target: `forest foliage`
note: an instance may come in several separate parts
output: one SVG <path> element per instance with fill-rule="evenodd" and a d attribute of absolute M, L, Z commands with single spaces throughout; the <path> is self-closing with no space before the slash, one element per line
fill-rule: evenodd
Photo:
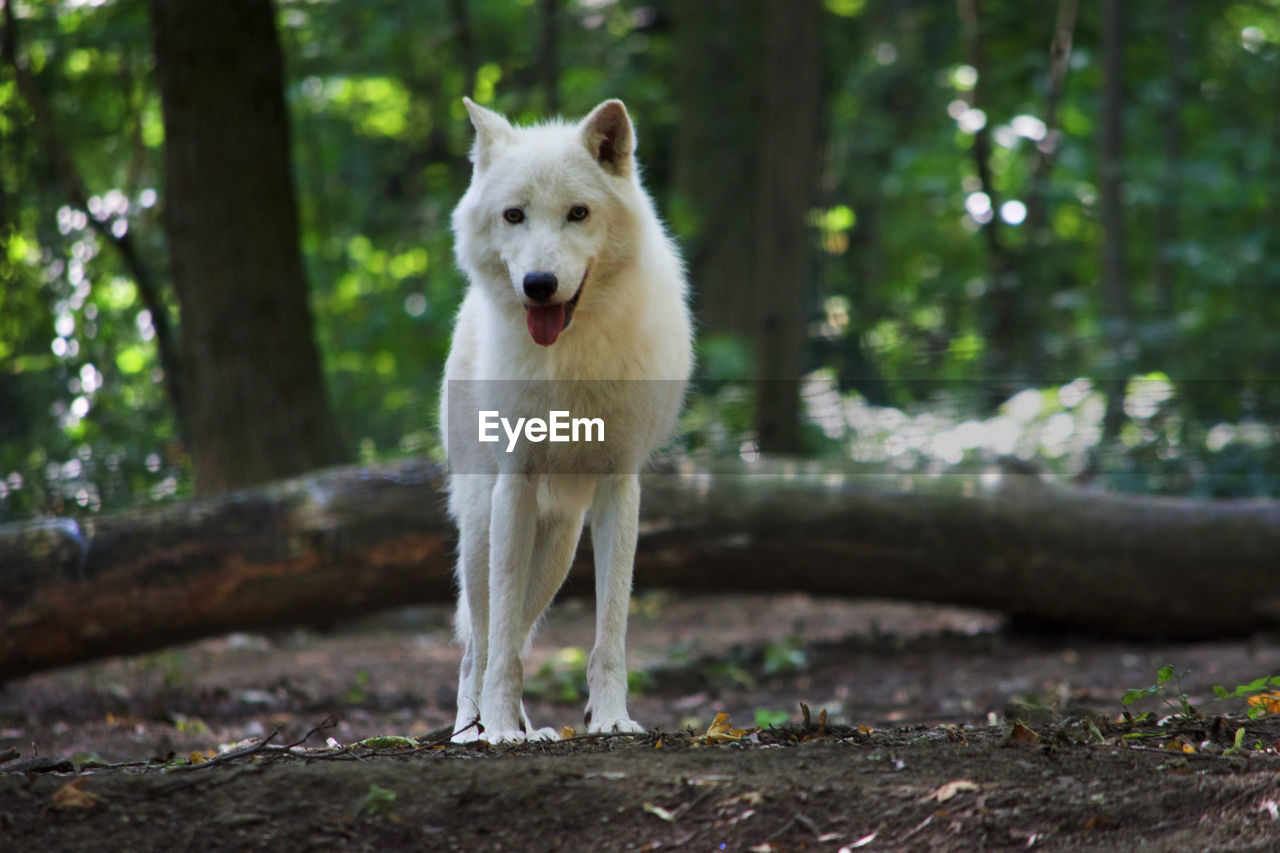
<path fill-rule="evenodd" d="M 819 152 L 807 230 L 811 257 L 796 280 L 752 283 L 733 298 L 755 300 L 754 287 L 787 288 L 805 313 L 803 404 L 808 451 L 878 472 L 981 472 L 1010 455 L 1064 475 L 1133 491 L 1220 496 L 1277 495 L 1280 483 L 1280 1 L 1123 5 L 1118 66 L 1107 66 L 1100 3 L 1013 4 L 954 0 L 825 0 L 821 5 Z M 688 92 L 729 92 L 732 68 L 710 75 L 687 61 L 690 43 L 752 56 L 751 24 L 767 0 L 733 4 L 736 24 L 684 15 L 677 0 L 493 0 L 326 2 L 282 0 L 276 6 L 293 137 L 292 158 L 317 342 L 339 431 L 355 460 L 438 452 L 434 397 L 463 280 L 453 263 L 448 214 L 468 183 L 470 134 L 462 94 L 526 122 L 557 112 L 579 116 L 607 97 L 622 97 L 635 118 L 646 181 L 689 259 L 696 306 L 734 286 L 705 264 L 722 225 L 687 178 L 696 128 L 733 128 L 710 139 L 753 142 L 752 88 L 732 104 L 746 110 L 690 110 Z M 156 319 L 109 234 L 130 234 L 144 265 L 163 284 L 168 264 L 161 218 L 164 131 L 145 3 L 128 0 L 6 1 L 5 64 L 0 70 L 0 519 L 99 511 L 191 493 L 191 463 L 156 350 Z M 686 414 L 683 454 L 754 458 L 751 340 L 706 323 L 699 340 L 699 385 Z M 1118 177 L 1123 224 L 1119 301 L 1103 287 L 1105 176 Z M 1112 162 L 1102 138 L 1108 96 L 1121 105 L 1122 157 Z M 719 176 L 730 197 L 767 178 L 747 170 Z M 76 205 L 59 148 L 87 189 L 86 211 Z M 28 68 L 46 113 L 20 87 L 11 56 Z M 1060 80 L 1052 72 L 1066 9 L 1071 12 Z M 180 319 L 172 288 L 161 289 L 169 323 Z"/>

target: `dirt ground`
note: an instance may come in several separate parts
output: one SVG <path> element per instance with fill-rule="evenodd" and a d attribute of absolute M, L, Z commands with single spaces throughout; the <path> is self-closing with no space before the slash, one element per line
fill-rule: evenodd
<path fill-rule="evenodd" d="M 1143 645 L 1014 632 L 993 614 L 948 608 L 771 596 L 677 597 L 652 592 L 636 598 L 629 642 L 633 716 L 653 730 L 640 737 L 574 737 L 554 744 L 452 746 L 439 739 L 452 717 L 458 651 L 450 642 L 447 608 L 415 608 L 320 631 L 228 636 L 156 653 L 41 674 L 0 685 L 0 794 L 0 849 L 82 850 L 777 850 L 1280 850 L 1280 718 L 1247 719 L 1245 699 L 1215 700 L 1212 691 L 1280 672 L 1280 640 L 1260 636 L 1244 642 Z M 554 609 L 527 662 L 528 708 L 535 725 L 581 727 L 585 655 L 593 635 L 589 604 L 571 599 Z M 1184 718 L 1154 697 L 1122 707 L 1125 690 L 1148 687 L 1165 664 L 1191 672 L 1180 684 L 1199 714 Z M 728 714 L 709 744 L 707 735 L 719 713 Z M 1172 680 L 1164 691 L 1176 706 L 1179 689 Z"/>

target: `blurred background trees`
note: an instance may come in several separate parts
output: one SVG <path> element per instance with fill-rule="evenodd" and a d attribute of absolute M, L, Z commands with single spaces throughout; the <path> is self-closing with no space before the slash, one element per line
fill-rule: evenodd
<path fill-rule="evenodd" d="M 701 459 L 794 449 L 874 473 L 984 473 L 1003 457 L 1019 457 L 1060 475 L 1132 491 L 1205 495 L 1276 495 L 1280 486 L 1280 1 L 1146 4 L 1065 0 L 1032 6 L 977 0 L 653 0 L 275 2 L 298 233 L 254 224 L 276 192 L 261 179 L 211 163 L 202 183 L 184 182 L 165 147 L 183 144 L 165 78 L 187 74 L 189 86 L 217 83 L 185 46 L 167 62 L 145 4 L 132 0 L 5 1 L 0 77 L 0 520 L 52 513 L 86 513 L 192 493 L 198 475 L 211 489 L 240 482 L 229 463 L 204 454 L 188 398 L 208 384 L 180 362 L 227 325 L 204 300 L 232 295 L 210 277 L 184 291 L 183 257 L 217 242 L 241 248 L 235 309 L 263 328 L 233 354 L 275 378 L 284 421 L 254 403 L 222 403 L 228 447 L 315 448 L 299 465 L 437 452 L 433 398 L 463 280 L 453 265 L 447 216 L 469 180 L 464 94 L 526 122 L 556 111 L 579 116 L 606 97 L 623 97 L 637 122 L 644 177 L 688 257 L 700 325 L 699 378 L 679 452 Z M 224 101 L 203 142 L 260 151 L 259 100 Z M 221 53 L 237 75 L 271 58 L 247 29 Z M 283 286 L 296 309 L 309 292 L 310 334 L 263 301 Z M 172 219 L 200 211 L 205 240 L 183 248 Z M 204 5 L 153 2 L 187 24 Z M 220 354 L 202 366 L 243 378 L 246 370 Z M 287 273 L 263 259 L 268 248 L 302 262 Z M 260 250 L 236 236 L 247 225 L 268 246 Z M 210 207 L 208 195 L 221 189 L 232 208 Z M 324 379 L 307 390 L 307 363 Z"/>
<path fill-rule="evenodd" d="M 164 121 L 164 192 L 162 202 L 173 287 L 181 313 L 181 371 L 183 435 L 193 460 L 196 490 L 212 493 L 310 471 L 342 460 L 315 343 L 300 249 L 297 207 L 290 164 L 290 131 L 284 98 L 283 61 L 270 0 L 241 0 L 193 5 L 180 0 L 150 0 L 155 65 Z"/>

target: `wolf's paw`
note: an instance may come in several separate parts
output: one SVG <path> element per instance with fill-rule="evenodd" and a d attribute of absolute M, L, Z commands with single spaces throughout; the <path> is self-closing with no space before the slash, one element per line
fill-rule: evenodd
<path fill-rule="evenodd" d="M 486 729 L 478 738 L 491 744 L 513 743 L 524 742 L 527 738 L 526 733 L 520 729 Z"/>
<path fill-rule="evenodd" d="M 588 733 L 620 733 L 641 734 L 645 732 L 645 728 L 635 721 L 625 718 L 607 719 L 591 722 L 588 727 Z"/>
<path fill-rule="evenodd" d="M 453 734 L 450 739 L 452 743 L 458 744 L 473 743 L 483 738 L 478 720 L 474 715 L 467 719 L 458 719 L 455 723 Z"/>
<path fill-rule="evenodd" d="M 555 729 L 548 727 L 546 728 L 526 730 L 520 729 L 487 730 L 477 738 L 492 744 L 530 742 L 541 742 L 556 741 L 560 739 L 559 733 Z"/>
<path fill-rule="evenodd" d="M 525 738 L 529 741 L 542 741 L 544 742 L 560 740 L 560 735 L 554 728 L 548 727 L 532 730 L 525 733 Z"/>

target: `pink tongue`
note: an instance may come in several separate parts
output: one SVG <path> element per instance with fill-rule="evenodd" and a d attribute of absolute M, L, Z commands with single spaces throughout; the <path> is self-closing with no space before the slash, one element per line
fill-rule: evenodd
<path fill-rule="evenodd" d="M 526 306 L 527 327 L 534 341 L 541 346 L 549 346 L 555 342 L 565 325 L 565 307 L 564 303 L 548 306 Z"/>

